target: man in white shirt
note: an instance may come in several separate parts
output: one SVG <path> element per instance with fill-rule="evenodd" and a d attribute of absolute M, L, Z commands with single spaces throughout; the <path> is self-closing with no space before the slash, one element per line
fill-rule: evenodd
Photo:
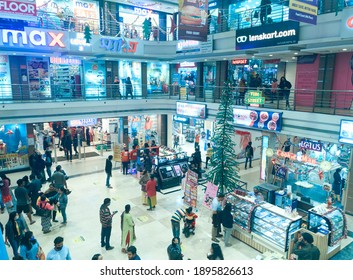
<path fill-rule="evenodd" d="M 64 246 L 63 244 L 64 238 L 59 236 L 55 238 L 54 243 L 54 248 L 50 251 L 48 252 L 46 260 L 71 260 L 71 256 L 68 247 Z"/>
<path fill-rule="evenodd" d="M 219 242 L 220 241 L 216 238 L 218 237 L 222 237 L 222 234 L 220 234 L 221 230 L 221 217 L 220 217 L 222 209 L 222 203 L 224 199 L 224 194 L 218 194 L 217 197 L 214 198 L 211 205 L 212 213 L 212 241 L 217 242 Z"/>

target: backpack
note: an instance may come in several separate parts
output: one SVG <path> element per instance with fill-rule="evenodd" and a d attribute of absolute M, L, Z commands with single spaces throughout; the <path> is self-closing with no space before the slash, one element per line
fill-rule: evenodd
<path fill-rule="evenodd" d="M 39 216 L 44 217 L 50 217 L 51 215 L 51 211 L 49 210 L 42 207 L 42 203 L 40 203 L 38 208 L 36 212 Z M 47 202 L 44 205 L 44 206 L 45 208 L 45 206 Z"/>

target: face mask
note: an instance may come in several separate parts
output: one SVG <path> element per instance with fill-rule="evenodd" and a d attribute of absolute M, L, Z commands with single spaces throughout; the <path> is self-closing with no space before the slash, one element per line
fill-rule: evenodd
<path fill-rule="evenodd" d="M 55 247 L 56 252 L 57 251 L 62 251 L 60 250 L 64 247 L 62 246 L 58 247 Z"/>
<path fill-rule="evenodd" d="M 30 239 L 30 241 L 35 241 L 35 237 L 33 235 Z"/>

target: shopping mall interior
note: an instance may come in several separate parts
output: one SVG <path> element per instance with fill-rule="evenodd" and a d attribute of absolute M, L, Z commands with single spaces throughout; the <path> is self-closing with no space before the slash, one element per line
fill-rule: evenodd
<path fill-rule="evenodd" d="M 317 0 L 302 7 L 299 0 L 284 1 L 273 0 L 261 7 L 258 0 L 196 1 L 152 1 L 88 0 L 82 1 L 36 0 L 34 4 L 21 4 L 34 12 L 0 10 L 0 173 L 11 179 L 10 196 L 2 189 L 0 222 L 5 226 L 12 211 L 16 208 L 16 181 L 33 172 L 32 155 L 39 152 L 42 160 L 47 160 L 46 151 L 52 155 L 52 172 L 60 164 L 69 176 L 68 189 L 67 224 L 61 224 L 63 217 L 59 212 L 48 233 L 43 233 L 40 216 L 34 216 L 32 225 L 24 214 L 21 218 L 27 230 L 31 230 L 45 252 L 51 251 L 56 236 L 62 236 L 74 260 L 89 260 L 98 252 L 106 260 L 127 260 L 127 255 L 121 251 L 121 214 L 127 204 L 131 205 L 131 214 L 135 223 L 136 240 L 134 244 L 142 260 L 168 260 L 167 248 L 173 238 L 171 218 L 177 209 L 192 206 L 197 215 L 195 235 L 187 237 L 181 233 L 181 247 L 185 260 L 205 260 L 212 244 L 212 213 L 210 202 L 218 193 L 225 193 L 227 202 L 231 204 L 234 223 L 229 246 L 225 246 L 223 236 L 218 240 L 226 260 L 267 260 L 290 259 L 300 231 L 310 233 L 319 249 L 321 260 L 353 260 L 353 174 L 350 167 L 353 159 L 353 47 L 353 1 Z M 217 154 L 232 141 L 232 167 L 223 162 L 225 169 L 231 168 L 238 184 L 235 189 L 220 189 L 208 175 L 215 167 L 215 157 L 206 164 L 209 144 Z M 152 169 L 158 180 L 157 205 L 151 212 L 142 201 L 139 179 L 146 164 L 145 153 L 150 154 Z M 111 198 L 110 210 L 119 212 L 113 219 L 111 242 L 112 250 L 107 250 L 100 245 L 101 228 L 99 210 L 105 198 Z M 122 155 L 125 148 L 130 150 L 138 149 L 137 165 L 132 174 L 122 175 Z M 12 260 L 14 253 L 4 233 L 0 241 L 0 259 Z M 106 158 L 113 155 L 112 188 L 107 188 L 105 168 Z M 222 119 L 231 127 L 228 140 L 220 143 L 215 140 L 219 136 Z M 71 138 L 72 157 L 65 155 L 67 137 Z M 265 201 L 259 203 L 253 191 L 258 189 Z M 187 11 L 197 9 L 197 17 L 187 17 Z M 200 151 L 201 163 L 196 163 L 196 148 Z M 43 180 L 42 191 L 49 189 L 49 182 Z M 16 1 L 8 1 L 13 9 L 19 7 Z M 252 156 L 247 153 L 250 142 L 253 148 Z M 9 207 L 8 198 L 13 200 L 15 207 Z M 253 162 L 246 166 L 249 156 Z M 193 182 L 195 171 L 198 178 Z"/>

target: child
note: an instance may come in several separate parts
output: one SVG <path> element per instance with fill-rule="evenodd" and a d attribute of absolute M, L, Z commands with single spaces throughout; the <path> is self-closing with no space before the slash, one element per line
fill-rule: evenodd
<path fill-rule="evenodd" d="M 192 207 L 190 207 L 186 209 L 185 221 L 184 232 L 184 233 L 187 238 L 190 234 L 190 233 L 194 235 L 195 234 L 196 220 L 199 217 L 191 210 L 193 210 Z"/>

